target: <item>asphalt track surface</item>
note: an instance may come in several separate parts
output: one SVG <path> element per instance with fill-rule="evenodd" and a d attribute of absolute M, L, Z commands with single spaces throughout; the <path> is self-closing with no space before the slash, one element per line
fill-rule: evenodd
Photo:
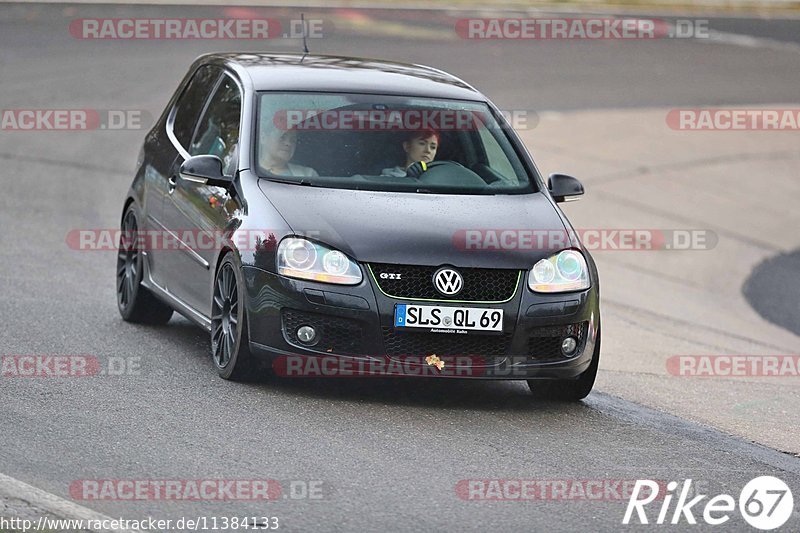
<path fill-rule="evenodd" d="M 73 379 L 0 379 L 0 472 L 69 500 L 71 483 L 84 479 L 272 479 L 280 481 L 286 497 L 270 503 L 253 502 L 76 500 L 81 504 L 111 516 L 173 518 L 207 516 L 278 516 L 283 529 L 293 531 L 618 530 L 626 500 L 597 501 L 576 497 L 539 501 L 472 501 L 455 490 L 464 479 L 603 480 L 696 480 L 706 494 L 738 494 L 747 481 L 762 474 L 778 476 L 800 496 L 800 461 L 793 457 L 597 391 L 579 405 L 533 402 L 524 383 L 453 382 L 395 379 L 226 382 L 217 377 L 210 362 L 208 334 L 178 316 L 163 328 L 124 324 L 116 310 L 113 279 L 115 253 L 70 251 L 64 237 L 71 228 L 115 228 L 142 136 L 142 131 L 96 132 L 2 132 L 0 150 L 0 354 L 89 354 L 104 360 L 138 360 L 141 370 L 131 375 Z M 421 21 L 410 14 L 373 12 L 376 28 L 353 32 L 342 22 L 328 39 L 310 42 L 313 52 L 372 56 L 435 65 L 470 81 L 504 108 L 554 110 L 792 102 L 797 100 L 797 57 L 764 49 L 695 41 L 592 44 L 493 42 L 473 43 L 437 36 L 448 27 L 433 16 Z M 157 116 L 192 58 L 206 51 L 242 49 L 299 50 L 297 40 L 279 40 L 269 43 L 158 41 L 80 41 L 69 36 L 68 23 L 77 17 L 204 17 L 221 13 L 215 8 L 128 7 L 0 4 L 0 91 L 3 108 L 65 108 L 140 109 Z M 724 22 L 790 44 L 797 39 L 797 21 Z M 322 499 L 291 499 L 291 483 L 322 482 Z M 750 528 L 736 512 L 725 530 Z M 359 12 L 338 13 L 342 20 L 359 20 Z M 800 529 L 796 512 L 786 530 Z M 796 270 L 784 274 L 796 284 Z"/>

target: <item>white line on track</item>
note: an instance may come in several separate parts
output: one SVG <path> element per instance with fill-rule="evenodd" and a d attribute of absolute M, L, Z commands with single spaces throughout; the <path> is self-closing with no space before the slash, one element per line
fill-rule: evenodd
<path fill-rule="evenodd" d="M 28 503 L 36 509 L 57 516 L 58 518 L 89 521 L 106 521 L 115 520 L 110 517 L 74 503 L 42 490 L 16 479 L 0 473 L 0 497 L 4 497 L 22 500 Z M 99 533 L 139 533 L 139 530 L 105 529 L 94 529 L 86 528 L 81 531 L 91 531 Z"/>

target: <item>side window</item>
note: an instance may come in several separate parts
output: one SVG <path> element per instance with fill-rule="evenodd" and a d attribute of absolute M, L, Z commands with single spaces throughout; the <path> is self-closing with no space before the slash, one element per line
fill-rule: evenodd
<path fill-rule="evenodd" d="M 176 103 L 176 108 L 173 126 L 173 131 L 180 145 L 184 148 L 188 147 L 198 119 L 206 100 L 221 72 L 221 68 L 214 66 L 202 66 L 196 72 Z"/>
<path fill-rule="evenodd" d="M 479 134 L 486 154 L 488 166 L 501 175 L 505 181 L 515 184 L 519 184 L 515 172 L 507 156 L 490 130 L 482 125 L 479 129 Z"/>
<path fill-rule="evenodd" d="M 192 155 L 216 155 L 222 160 L 224 173 L 229 176 L 235 174 L 238 155 L 241 103 L 241 94 L 238 87 L 231 77 L 225 75 L 211 99 L 205 112 L 200 120 L 194 137 L 188 151 Z"/>

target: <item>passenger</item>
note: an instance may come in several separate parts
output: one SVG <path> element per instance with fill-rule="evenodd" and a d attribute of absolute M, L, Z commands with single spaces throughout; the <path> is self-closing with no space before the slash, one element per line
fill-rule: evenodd
<path fill-rule="evenodd" d="M 275 129 L 261 137 L 259 147 L 259 166 L 271 174 L 282 176 L 309 177 L 314 177 L 319 175 L 313 168 L 289 162 L 294 155 L 297 143 L 297 131 L 293 130 L 285 131 Z"/>
<path fill-rule="evenodd" d="M 433 161 L 436 155 L 439 143 L 439 136 L 434 130 L 422 130 L 411 133 L 402 144 L 403 151 L 405 152 L 405 160 L 402 166 L 386 168 L 381 171 L 382 176 L 404 177 L 408 175 L 409 167 L 420 161 L 425 163 L 429 163 Z M 411 174 L 418 176 L 424 169 L 423 165 L 418 165 L 414 168 L 419 171 Z"/>

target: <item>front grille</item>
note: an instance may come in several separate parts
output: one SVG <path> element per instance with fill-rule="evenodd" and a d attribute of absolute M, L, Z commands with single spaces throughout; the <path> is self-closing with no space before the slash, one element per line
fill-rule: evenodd
<path fill-rule="evenodd" d="M 578 345 L 574 357 L 582 353 L 586 340 L 588 326 L 588 322 L 572 324 L 561 326 L 555 326 L 535 328 L 530 336 L 528 344 L 528 354 L 530 358 L 537 360 L 563 359 L 564 357 L 561 352 L 561 344 L 564 337 L 569 336 L 575 336 L 578 340 Z"/>
<path fill-rule="evenodd" d="M 350 320 L 303 312 L 289 309 L 284 309 L 283 314 L 283 326 L 285 334 L 289 342 L 298 347 L 323 352 L 328 352 L 338 354 L 363 354 L 362 331 L 358 324 Z M 297 337 L 296 332 L 299 326 L 308 325 L 316 329 L 318 341 L 312 345 L 303 344 Z"/>
<path fill-rule="evenodd" d="M 489 359 L 506 355 L 511 341 L 511 334 L 506 334 L 493 336 L 485 335 L 397 332 L 392 327 L 382 327 L 383 337 L 386 354 L 392 356 L 425 356 L 433 354 L 441 356 L 474 356 Z"/>
<path fill-rule="evenodd" d="M 455 300 L 477 302 L 501 302 L 510 300 L 515 293 L 521 272 L 517 270 L 453 267 L 463 276 L 464 286 L 460 293 L 450 296 L 441 294 L 434 286 L 433 276 L 440 266 L 427 266 L 380 264 L 371 264 L 370 268 L 381 291 L 391 297 L 413 299 L 444 300 Z M 399 274 L 400 279 L 382 279 L 381 274 Z"/>

